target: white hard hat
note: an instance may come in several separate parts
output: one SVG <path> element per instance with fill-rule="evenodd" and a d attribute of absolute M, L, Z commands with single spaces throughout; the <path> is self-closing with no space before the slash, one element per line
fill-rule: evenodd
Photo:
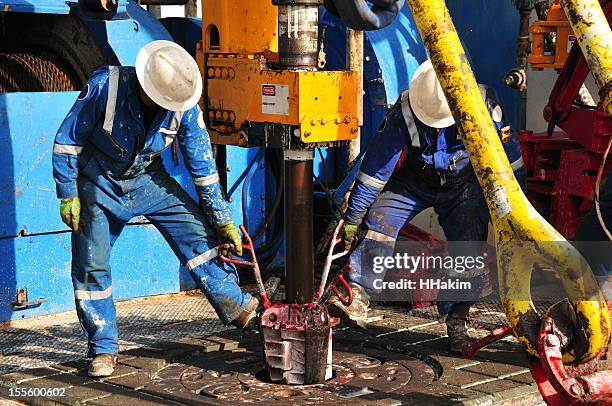
<path fill-rule="evenodd" d="M 455 122 L 442 89 L 436 75 L 430 60 L 429 59 L 418 67 L 411 81 L 409 89 L 409 98 L 412 109 L 419 120 L 428 126 L 436 128 L 444 128 L 453 125 Z"/>
<path fill-rule="evenodd" d="M 196 62 L 190 54 L 179 45 L 173 42 L 164 40 L 159 40 L 148 43 L 140 50 L 136 59 L 136 72 L 139 83 L 145 92 L 156 104 L 169 111 L 187 111 L 197 104 L 202 94 L 202 78 Z"/>

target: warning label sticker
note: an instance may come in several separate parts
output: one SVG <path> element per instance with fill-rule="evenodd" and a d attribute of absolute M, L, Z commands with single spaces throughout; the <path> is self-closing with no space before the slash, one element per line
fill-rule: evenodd
<path fill-rule="evenodd" d="M 262 84 L 262 113 L 266 114 L 285 115 L 289 115 L 289 85 L 267 84 Z"/>

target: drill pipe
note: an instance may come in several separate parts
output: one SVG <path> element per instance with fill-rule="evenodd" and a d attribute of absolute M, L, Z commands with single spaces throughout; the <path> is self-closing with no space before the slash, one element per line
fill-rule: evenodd
<path fill-rule="evenodd" d="M 284 163 L 285 179 L 285 210 L 286 274 L 286 303 L 292 303 L 303 304 L 311 302 L 313 297 L 314 273 L 313 218 L 313 159 L 297 160 L 285 159 Z"/>

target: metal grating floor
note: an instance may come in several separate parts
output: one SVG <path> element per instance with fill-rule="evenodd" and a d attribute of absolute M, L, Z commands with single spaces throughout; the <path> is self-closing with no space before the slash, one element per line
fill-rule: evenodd
<path fill-rule="evenodd" d="M 199 291 L 157 296 L 127 301 L 117 302 L 117 319 L 120 337 L 120 351 L 149 345 L 161 340 L 181 339 L 207 335 L 228 329 L 218 319 L 212 307 Z M 75 311 L 70 311 L 53 315 L 13 321 L 8 325 L 0 327 L 0 374 L 30 368 L 40 367 L 82 358 L 86 350 L 86 342 L 82 335 L 80 326 Z"/>
<path fill-rule="evenodd" d="M 500 302 L 493 300 L 488 300 L 484 299 L 471 306 L 468 325 L 475 329 L 492 330 L 509 324 L 507 317 Z M 435 320 L 440 320 L 444 318 L 438 314 L 436 305 L 412 309 L 407 312 L 410 315 Z M 534 306 L 539 315 L 544 315 L 553 302 L 535 302 Z"/>
<path fill-rule="evenodd" d="M 228 329 L 220 323 L 212 307 L 199 291 L 193 291 L 174 294 L 162 295 L 116 303 L 121 351 L 154 344 L 159 341 L 197 337 L 216 333 Z M 0 326 L 0 374 L 31 368 L 41 367 L 82 358 L 87 348 L 75 311 L 62 313 L 30 319 L 16 320 L 5 326 Z M 508 324 L 499 302 L 493 301 L 481 301 L 474 305 L 470 313 L 470 328 L 489 330 Z M 419 308 L 410 310 L 405 306 L 375 306 L 374 308 L 382 312 L 391 311 L 434 320 L 442 319 L 434 306 Z M 284 286 L 281 285 L 272 300 L 279 301 L 284 299 Z"/>

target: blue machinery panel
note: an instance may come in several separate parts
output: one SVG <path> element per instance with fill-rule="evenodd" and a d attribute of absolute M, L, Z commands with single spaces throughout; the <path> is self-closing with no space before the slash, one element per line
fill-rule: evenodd
<path fill-rule="evenodd" d="M 76 98 L 79 92 L 60 92 L 56 93 L 12 93 L 0 95 L 0 142 L 4 150 L 0 157 L 0 210 L 2 219 L 0 233 L 0 320 L 28 317 L 71 309 L 74 303 L 70 275 L 70 236 L 60 218 L 51 165 L 52 146 L 56 130 Z M 126 228 L 114 248 L 111 262 L 114 282 L 114 298 L 119 299 L 179 291 L 179 263 L 159 233 L 151 226 L 131 226 Z M 14 312 L 9 304 L 15 300 L 17 288 L 27 287 L 29 299 L 48 298 L 47 302 L 36 308 Z"/>
<path fill-rule="evenodd" d="M 51 166 L 51 152 L 55 132 L 76 98 L 78 92 L 60 92 L 56 93 L 12 93 L 0 94 L 0 138 L 3 148 L 0 158 L 0 208 L 1 212 L 0 231 L 0 322 L 16 318 L 29 317 L 73 309 L 74 303 L 70 275 L 70 237 L 59 217 Z M 179 262 L 159 233 L 151 226 L 130 226 L 125 229 L 113 250 L 111 265 L 113 272 L 115 300 L 179 291 L 186 275 L 180 273 Z M 155 18 L 133 1 L 121 1 L 116 15 L 110 21 L 82 12 L 76 7 L 77 3 L 54 0 L 35 1 L 11 0 L 0 2 L 1 10 L 5 12 L 26 12 L 42 14 L 78 14 L 100 47 L 108 64 L 133 65 L 138 51 L 144 44 L 157 39 L 172 39 L 168 32 Z M 41 306 L 15 311 L 10 304 L 16 299 L 17 289 L 27 287 L 29 300 L 48 299 Z"/>
<path fill-rule="evenodd" d="M 0 94 L 0 138 L 3 148 L 0 158 L 0 316 L 0 322 L 21 317 L 29 317 L 73 309 L 73 297 L 70 276 L 70 238 L 59 217 L 51 171 L 51 150 L 56 129 L 74 101 L 77 92 L 59 93 L 24 93 Z M 99 19 L 75 9 L 76 3 L 57 0 L 31 1 L 0 1 L 1 10 L 53 14 L 78 14 L 100 46 L 109 64 L 132 65 L 141 46 L 152 40 L 174 38 L 193 54 L 200 30 L 200 21 L 193 19 L 162 19 L 161 24 L 134 2 L 121 1 L 119 12 L 112 20 Z M 414 71 L 426 54 L 409 10 L 406 6 L 400 16 L 389 28 L 375 32 L 367 32 L 365 38 L 363 147 L 376 129 L 385 111 L 407 87 Z M 471 55 L 478 80 L 497 88 L 513 123 L 517 123 L 518 93 L 503 86 L 503 75 L 515 65 L 516 35 L 519 18 L 510 1 L 497 2 L 493 11 L 489 2 L 480 0 L 467 6 L 461 0 L 447 0 L 454 21 Z M 196 287 L 191 278 L 180 265 L 160 234 L 151 226 L 127 226 L 113 250 L 112 261 L 115 300 L 177 291 Z M 227 147 L 227 186 L 235 224 L 245 224 L 252 233 L 261 225 L 274 199 L 275 182 L 264 153 L 256 148 Z M 332 17 L 322 14 L 322 31 L 329 69 L 345 68 L 345 28 Z M 324 161 L 315 155 L 315 175 L 336 185 L 345 170 L 340 164 L 342 151 L 323 151 Z M 47 302 L 35 308 L 15 312 L 10 306 L 19 287 L 27 287 L 29 299 L 48 298 Z M 169 152 L 163 157 L 169 172 L 193 195 L 193 185 L 182 164 L 174 162 Z M 269 242 L 267 234 L 258 243 Z M 283 258 L 282 247 L 276 263 Z"/>
<path fill-rule="evenodd" d="M 473 68 L 478 82 L 492 86 L 498 93 L 505 111 L 514 129 L 519 129 L 520 117 L 520 95 L 519 91 L 507 87 L 504 82 L 504 77 L 506 73 L 517 66 L 517 42 L 519 23 L 519 15 L 512 1 L 473 0 L 468 2 L 461 0 L 446 0 L 451 16 L 462 41 L 470 53 Z"/>

